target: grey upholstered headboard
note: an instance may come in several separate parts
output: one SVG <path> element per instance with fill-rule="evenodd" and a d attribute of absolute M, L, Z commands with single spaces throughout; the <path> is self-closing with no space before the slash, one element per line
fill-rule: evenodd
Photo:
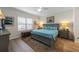
<path fill-rule="evenodd" d="M 57 24 L 43 24 L 43 26 L 55 27 L 57 27 L 57 30 L 59 30 L 59 24 L 55 23 Z"/>

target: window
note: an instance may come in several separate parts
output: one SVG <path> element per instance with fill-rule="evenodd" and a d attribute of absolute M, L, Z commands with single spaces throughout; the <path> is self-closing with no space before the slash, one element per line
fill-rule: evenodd
<path fill-rule="evenodd" d="M 18 17 L 18 31 L 29 30 L 33 28 L 32 26 L 33 22 L 31 18 Z"/>
<path fill-rule="evenodd" d="M 27 29 L 32 29 L 33 27 L 33 22 L 31 18 L 27 18 L 26 20 L 27 26 L 26 24 Z"/>
<path fill-rule="evenodd" d="M 26 26 L 25 25 L 26 21 L 25 18 L 21 17 L 18 17 L 18 31 L 20 31 L 25 30 Z"/>

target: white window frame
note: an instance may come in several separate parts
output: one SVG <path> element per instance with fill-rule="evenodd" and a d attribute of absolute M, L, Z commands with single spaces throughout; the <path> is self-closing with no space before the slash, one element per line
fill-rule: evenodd
<path fill-rule="evenodd" d="M 32 18 L 30 18 L 18 17 L 18 31 L 24 31 L 33 29 L 33 22 Z M 24 27 L 21 29 L 20 26 Z M 24 22 L 23 23 L 23 21 L 24 21 Z"/>

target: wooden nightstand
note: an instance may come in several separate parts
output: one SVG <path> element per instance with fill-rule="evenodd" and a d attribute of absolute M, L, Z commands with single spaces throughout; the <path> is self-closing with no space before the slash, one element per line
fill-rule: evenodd
<path fill-rule="evenodd" d="M 69 30 L 68 29 L 66 30 L 59 30 L 59 34 L 58 35 L 60 38 L 69 39 Z"/>

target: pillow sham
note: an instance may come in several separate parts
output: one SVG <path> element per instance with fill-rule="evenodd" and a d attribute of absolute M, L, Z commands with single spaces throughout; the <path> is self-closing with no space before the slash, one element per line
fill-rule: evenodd
<path fill-rule="evenodd" d="M 50 30 L 57 30 L 57 27 L 49 27 Z"/>
<path fill-rule="evenodd" d="M 56 27 L 44 26 L 43 29 L 48 29 L 53 30 L 57 30 L 57 27 Z"/>

